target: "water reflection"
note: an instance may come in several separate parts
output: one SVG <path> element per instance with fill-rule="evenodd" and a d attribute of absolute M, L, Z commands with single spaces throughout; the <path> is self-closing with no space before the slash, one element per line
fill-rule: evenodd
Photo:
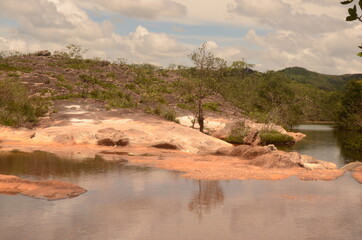
<path fill-rule="evenodd" d="M 222 204 L 224 200 L 224 194 L 219 182 L 220 181 L 205 181 L 199 180 L 198 183 L 198 190 L 190 201 L 189 206 L 190 211 L 194 212 L 200 217 L 198 218 L 202 218 L 203 214 L 207 213 L 211 213 L 210 212 L 212 208 L 216 208 L 217 206 Z"/>
<path fill-rule="evenodd" d="M 343 143 L 344 140 L 349 139 L 353 136 L 361 135 L 361 133 L 355 132 L 348 132 L 338 129 L 333 125 L 311 124 L 306 125 L 302 125 L 298 126 L 292 129 L 297 132 L 301 132 L 307 135 L 307 137 L 293 146 L 287 147 L 278 147 L 283 150 L 300 152 L 300 153 L 312 156 L 318 159 L 333 162 L 337 164 L 340 167 L 344 166 L 347 163 L 355 161 L 362 161 L 362 154 L 359 152 L 347 150 L 344 146 Z"/>
<path fill-rule="evenodd" d="M 45 239 L 50 240 L 63 240 L 67 239 L 88 240 L 111 239 L 144 240 L 184 239 L 193 240 L 232 240 L 236 239 L 251 240 L 264 240 L 274 239 L 283 240 L 304 239 L 317 240 L 321 239 L 336 240 L 342 239 L 359 240 L 362 235 L 362 193 L 361 186 L 347 174 L 333 182 L 316 181 L 306 182 L 293 178 L 281 181 L 196 181 L 182 178 L 174 172 L 151 169 L 135 169 L 99 160 L 76 161 L 56 159 L 51 154 L 48 160 L 40 158 L 45 153 L 25 154 L 14 153 L 12 159 L 0 158 L 3 162 L 0 168 L 8 174 L 22 173 L 46 176 L 46 169 L 66 180 L 72 179 L 75 173 L 81 187 L 88 189 L 87 193 L 76 198 L 59 201 L 43 201 L 22 196 L 12 196 L 0 195 L 0 240 L 26 239 L 31 240 Z M 57 172 L 50 163 L 52 158 L 63 171 Z M 37 164 L 41 171 L 32 170 L 31 164 Z"/>
<path fill-rule="evenodd" d="M 41 151 L 35 151 L 31 153 L 18 151 L 14 151 L 10 152 L 4 152 L 0 154 L 0 174 L 9 174 L 27 178 L 40 180 L 45 179 L 68 179 L 72 177 L 73 181 L 83 175 L 91 175 L 109 172 L 121 171 L 125 168 L 133 168 L 129 166 L 125 167 L 125 161 L 120 160 L 118 161 L 105 161 L 102 157 L 98 156 L 82 160 L 63 159 L 54 154 Z M 147 171 L 150 169 L 138 167 L 137 170 L 142 171 Z"/>

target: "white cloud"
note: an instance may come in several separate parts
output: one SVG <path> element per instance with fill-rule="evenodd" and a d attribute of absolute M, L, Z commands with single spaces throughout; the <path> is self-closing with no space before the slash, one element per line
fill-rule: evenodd
<path fill-rule="evenodd" d="M 264 0 L 262 3 L 248 0 L 140 0 L 106 0 L 1 0 L 0 5 L 0 19 L 10 19 L 10 24 L 0 24 L 0 48 L 31 52 L 42 49 L 58 50 L 70 43 L 75 43 L 90 49 L 89 54 L 107 58 L 124 58 L 134 62 L 147 62 L 165 65 L 172 63 L 181 64 L 189 63 L 187 55 L 194 50 L 201 41 L 208 41 L 208 47 L 218 56 L 224 58 L 230 62 L 244 58 L 248 61 L 257 64 L 258 70 L 277 69 L 298 65 L 312 70 L 329 73 L 361 72 L 361 59 L 356 56 L 358 46 L 362 40 L 362 23 L 346 23 L 344 19 L 348 10 L 337 2 L 331 5 L 330 0 Z M 136 27 L 131 33 L 121 35 L 111 17 L 107 18 L 108 14 L 132 17 L 146 25 Z M 189 33 L 189 25 L 196 25 L 198 29 L 205 25 L 232 28 L 239 34 L 225 35 L 207 30 L 208 36 Z M 173 36 L 166 32 L 151 32 L 147 26 L 161 24 L 166 22 L 176 25 L 172 28 L 181 31 L 183 36 L 177 35 Z M 102 17 L 96 20 L 89 15 L 89 9 L 93 13 L 100 12 Z M 248 28 L 248 32 L 243 38 L 240 34 Z M 196 44 L 183 43 L 186 39 Z"/>
<path fill-rule="evenodd" d="M 129 17 L 144 19 L 155 19 L 163 17 L 177 18 L 185 16 L 187 12 L 187 8 L 183 4 L 170 0 L 133 0 L 129 1 L 109 0 L 106 1 L 102 0 L 82 0 L 82 6 L 91 9 L 105 11 L 116 12 Z"/>

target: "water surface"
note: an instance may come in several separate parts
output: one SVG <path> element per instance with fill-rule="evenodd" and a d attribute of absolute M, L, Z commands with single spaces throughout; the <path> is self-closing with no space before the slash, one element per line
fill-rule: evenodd
<path fill-rule="evenodd" d="M 303 133 L 307 135 L 307 137 L 293 146 L 281 149 L 291 151 L 296 151 L 300 153 L 312 156 L 317 159 L 333 162 L 337 164 L 337 166 L 341 167 L 348 163 L 356 161 L 362 161 L 362 153 L 345 149 L 343 142 L 344 141 L 351 138 L 361 134 L 357 132 L 345 131 L 340 130 L 333 125 L 329 124 L 308 124 L 304 125 L 300 125 L 293 128 L 293 131 Z"/>
<path fill-rule="evenodd" d="M 276 239 L 280 240 L 307 239 L 343 239 L 360 240 L 362 235 L 362 186 L 352 179 L 348 174 L 332 182 L 317 181 L 303 182 L 293 177 L 282 181 L 259 181 L 255 180 L 241 181 L 200 181 L 181 178 L 179 173 L 148 168 L 133 167 L 117 162 L 107 162 L 98 157 L 84 161 L 61 159 L 52 154 L 43 152 L 27 153 L 15 152 L 8 155 L 0 155 L 0 173 L 35 179 L 59 179 L 73 182 L 87 189 L 87 193 L 76 198 L 57 201 L 47 201 L 21 196 L 0 195 L 0 240 L 24 239 L 29 240 L 74 240 L 102 240 L 107 239 L 136 240 L 203 240 L 238 239 L 251 240 Z"/>

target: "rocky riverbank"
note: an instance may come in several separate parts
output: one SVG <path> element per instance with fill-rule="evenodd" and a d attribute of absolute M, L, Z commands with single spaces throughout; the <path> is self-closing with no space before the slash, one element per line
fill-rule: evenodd
<path fill-rule="evenodd" d="M 60 110 L 55 117 L 44 122 L 41 127 L 33 129 L 15 129 L 4 127 L 0 128 L 1 152 L 14 150 L 29 151 L 40 150 L 54 153 L 63 158 L 80 160 L 99 156 L 106 160 L 121 161 L 133 165 L 140 165 L 184 172 L 183 176 L 188 178 L 213 180 L 230 179 L 252 179 L 275 180 L 296 176 L 302 180 L 333 180 L 343 175 L 346 169 L 338 169 L 334 163 L 317 160 L 311 157 L 295 153 L 289 153 L 277 150 L 273 145 L 265 146 L 259 146 L 243 145 L 235 147 L 228 143 L 217 138 L 201 133 L 194 129 L 147 114 L 140 112 L 107 111 L 95 108 L 91 103 L 83 102 L 76 104 L 65 104 L 56 107 Z M 14 177 L 2 176 L 3 189 L 0 193 L 18 193 L 30 196 L 51 199 L 59 199 L 77 196 L 86 191 L 80 187 L 54 181 L 44 183 L 38 182 L 32 182 Z M 361 182 L 361 170 L 356 170 L 353 175 L 357 181 Z"/>

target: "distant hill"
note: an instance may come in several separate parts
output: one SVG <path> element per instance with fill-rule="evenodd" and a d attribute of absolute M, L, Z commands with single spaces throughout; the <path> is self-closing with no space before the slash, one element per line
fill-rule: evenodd
<path fill-rule="evenodd" d="M 285 74 L 290 78 L 298 82 L 306 84 L 310 84 L 324 90 L 342 90 L 345 83 L 350 80 L 358 79 L 362 79 L 362 74 L 356 74 L 334 75 L 330 75 L 313 72 L 301 67 L 289 67 L 279 71 Z"/>

